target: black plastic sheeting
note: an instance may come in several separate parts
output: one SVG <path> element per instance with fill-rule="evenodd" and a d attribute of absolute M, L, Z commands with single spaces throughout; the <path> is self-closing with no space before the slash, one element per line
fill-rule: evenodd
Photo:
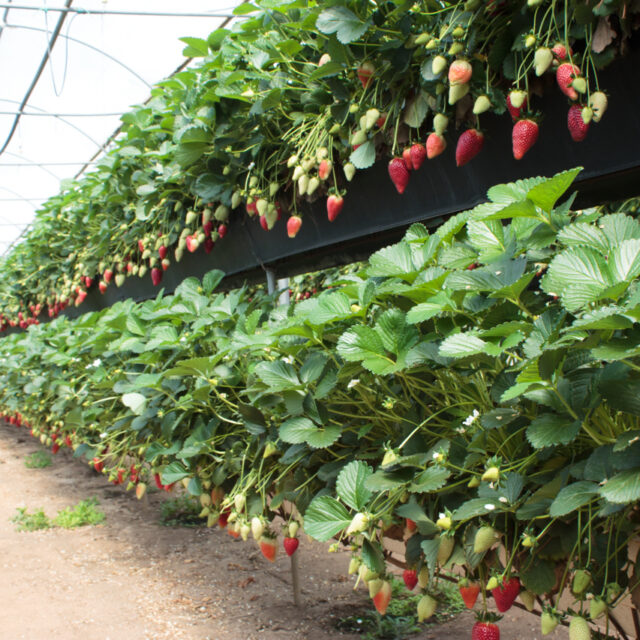
<path fill-rule="evenodd" d="M 421 221 L 433 227 L 451 215 L 484 201 L 487 190 L 493 185 L 539 175 L 550 176 L 560 171 L 580 166 L 585 167 L 574 185 L 580 194 L 574 206 L 583 208 L 640 195 L 640 85 L 636 71 L 640 66 L 640 49 L 600 74 L 600 85 L 609 95 L 609 107 L 601 123 L 592 123 L 586 140 L 579 143 L 572 142 L 567 126 L 568 100 L 559 92 L 552 73 L 543 79 L 546 84 L 543 99 L 534 97 L 533 102 L 541 114 L 539 140 L 521 161 L 513 160 L 511 145 L 511 120 L 509 114 L 481 116 L 480 124 L 485 134 L 484 150 L 462 169 L 455 166 L 455 140 L 460 133 L 450 123 L 449 147 L 440 157 L 424 163 L 420 170 L 413 172 L 405 194 L 398 195 L 388 176 L 385 159 L 370 169 L 358 172 L 348 189 L 343 210 L 335 223 L 328 222 L 324 197 L 301 208 L 303 224 L 295 239 L 287 238 L 284 215 L 271 232 L 264 232 L 256 218 L 250 219 L 244 213 L 234 212 L 229 222 L 227 237 L 218 241 L 209 255 L 201 248 L 194 254 L 185 253 L 183 260 L 166 270 L 160 287 L 153 287 L 149 276 L 128 278 L 120 289 L 112 283 L 102 296 L 95 285 L 80 308 L 68 308 L 64 313 L 69 317 L 105 308 L 122 299 L 140 300 L 155 297 L 162 287 L 165 294 L 172 293 L 180 282 L 190 276 L 200 277 L 212 269 L 222 269 L 227 275 L 220 286 L 225 290 L 247 282 L 265 281 L 265 268 L 273 269 L 278 278 L 366 259 L 374 251 L 398 240 L 410 224 Z"/>

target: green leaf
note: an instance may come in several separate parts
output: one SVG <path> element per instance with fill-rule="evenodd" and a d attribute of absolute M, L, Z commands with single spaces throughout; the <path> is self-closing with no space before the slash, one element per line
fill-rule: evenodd
<path fill-rule="evenodd" d="M 364 325 L 358 325 L 343 334 L 338 341 L 337 348 L 339 355 L 349 362 L 362 362 L 363 367 L 377 374 L 386 374 L 396 369 L 396 363 L 386 355 L 382 340 L 376 331 Z"/>
<path fill-rule="evenodd" d="M 184 56 L 189 58 L 202 57 L 209 55 L 209 46 L 208 42 L 202 39 L 193 37 L 182 37 L 178 39 L 188 45 L 182 52 Z"/>
<path fill-rule="evenodd" d="M 345 69 L 344 65 L 339 62 L 329 61 L 316 69 L 311 73 L 310 78 L 313 81 L 322 79 L 322 78 L 334 76 L 340 73 Z"/>
<path fill-rule="evenodd" d="M 375 146 L 373 140 L 369 140 L 362 144 L 350 154 L 349 161 L 358 169 L 366 169 L 372 166 L 375 162 Z"/>
<path fill-rule="evenodd" d="M 553 501 L 549 509 L 549 514 L 553 517 L 558 517 L 566 515 L 576 510 L 590 502 L 598 493 L 599 488 L 597 484 L 589 481 L 580 481 L 564 487 Z"/>
<path fill-rule="evenodd" d="M 628 380 L 612 380 L 600 382 L 599 390 L 612 409 L 640 417 L 640 380 Z"/>
<path fill-rule="evenodd" d="M 627 240 L 636 239 L 640 238 L 640 224 L 635 218 L 621 213 L 604 216 L 598 220 L 598 225 L 603 231 L 609 243 L 610 247 L 617 247 Z"/>
<path fill-rule="evenodd" d="M 636 278 L 640 275 L 640 239 L 624 240 L 620 245 L 614 247 L 609 255 L 609 267 L 614 281 L 630 281 Z"/>
<path fill-rule="evenodd" d="M 417 273 L 417 269 L 413 262 L 413 256 L 410 245 L 406 242 L 402 242 L 386 247 L 376 252 L 370 256 L 367 272 L 368 276 L 397 276 L 412 283 Z"/>
<path fill-rule="evenodd" d="M 209 295 L 214 291 L 225 275 L 223 271 L 215 269 L 206 273 L 203 278 L 202 282 L 205 293 Z"/>
<path fill-rule="evenodd" d="M 340 472 L 336 481 L 336 491 L 338 496 L 343 502 L 356 511 L 361 511 L 370 499 L 371 493 L 365 486 L 367 478 L 374 472 L 365 462 L 354 460 L 346 465 Z"/>
<path fill-rule="evenodd" d="M 136 415 L 141 415 L 146 407 L 147 400 L 145 396 L 139 393 L 125 393 L 121 399 L 124 405 L 128 407 Z"/>
<path fill-rule="evenodd" d="M 413 493 L 427 493 L 435 491 L 445 485 L 446 481 L 451 475 L 450 471 L 443 467 L 434 466 L 422 472 L 416 476 L 411 484 L 409 485 L 408 490 Z"/>
<path fill-rule="evenodd" d="M 280 426 L 279 433 L 280 440 L 292 444 L 297 444 L 306 443 L 311 447 L 316 449 L 329 447 L 332 444 L 340 437 L 341 431 L 340 426 L 329 426 L 325 428 L 319 428 L 308 418 L 299 416 L 288 419 Z"/>
<path fill-rule="evenodd" d="M 487 352 L 494 346 L 471 333 L 458 333 L 448 337 L 441 343 L 439 352 L 441 356 L 456 358 L 460 358 Z"/>
<path fill-rule="evenodd" d="M 464 521 L 480 516 L 484 516 L 502 509 L 504 505 L 497 498 L 475 498 L 468 500 L 455 510 L 452 515 L 453 520 Z"/>
<path fill-rule="evenodd" d="M 413 477 L 413 471 L 409 477 L 406 472 L 402 471 L 398 472 L 391 472 L 377 471 L 367 478 L 366 483 L 366 487 L 373 492 L 380 492 L 392 490 L 407 484 Z"/>
<path fill-rule="evenodd" d="M 289 389 L 297 389 L 301 386 L 294 368 L 289 364 L 281 360 L 270 362 L 261 362 L 256 366 L 255 371 L 262 382 L 268 386 L 270 390 L 276 392 Z"/>
<path fill-rule="evenodd" d="M 233 14 L 239 16 L 248 14 L 259 10 L 259 8 L 253 5 L 249 2 L 244 2 L 233 9 Z"/>
<path fill-rule="evenodd" d="M 318 17 L 316 22 L 316 26 L 319 31 L 326 34 L 331 34 L 335 33 L 338 40 L 343 44 L 348 44 L 362 37 L 367 30 L 370 24 L 370 20 L 363 22 L 351 11 L 343 6 L 336 6 L 324 10 Z"/>
<path fill-rule="evenodd" d="M 164 468 L 161 474 L 161 482 L 166 485 L 169 485 L 179 481 L 191 474 L 180 462 L 173 462 Z"/>
<path fill-rule="evenodd" d="M 600 489 L 600 494 L 610 502 L 623 504 L 635 502 L 640 500 L 640 470 L 636 469 L 631 469 L 617 474 L 607 480 L 605 484 Z"/>
<path fill-rule="evenodd" d="M 558 232 L 558 240 L 569 246 L 584 246 L 589 247 L 605 255 L 609 253 L 609 243 L 603 231 L 593 224 L 581 222 L 577 222 L 566 226 Z"/>
<path fill-rule="evenodd" d="M 313 538 L 324 543 L 350 525 L 352 517 L 343 505 L 339 503 L 336 499 L 329 496 L 322 496 L 313 499 L 306 511 L 304 516 L 305 528 L 305 532 Z"/>
<path fill-rule="evenodd" d="M 309 355 L 300 370 L 300 378 L 303 383 L 308 384 L 317 380 L 322 373 L 328 360 L 328 355 L 323 353 L 315 352 Z"/>
<path fill-rule="evenodd" d="M 525 587 L 534 594 L 541 595 L 551 592 L 556 582 L 556 576 L 553 565 L 547 560 L 536 558 L 535 562 L 531 562 L 525 569 L 520 571 L 520 578 Z"/>
<path fill-rule="evenodd" d="M 416 344 L 419 338 L 419 334 L 416 328 L 407 323 L 405 314 L 399 309 L 389 309 L 379 316 L 375 329 L 381 339 L 385 349 L 397 355 L 402 354 L 406 354 L 410 348 Z"/>
<path fill-rule="evenodd" d="M 581 424 L 580 420 L 573 420 L 551 413 L 546 413 L 535 419 L 529 426 L 526 433 L 527 438 L 533 447 L 537 449 L 564 444 L 568 444 L 574 440 L 580 432 Z"/>
<path fill-rule="evenodd" d="M 409 101 L 404 111 L 403 118 L 404 122 L 410 127 L 416 128 L 420 128 L 429 111 L 428 95 L 421 91 Z"/>
<path fill-rule="evenodd" d="M 386 566 L 384 556 L 379 544 L 373 544 L 365 538 L 362 544 L 361 557 L 364 564 L 371 570 L 381 575 L 384 574 Z"/>
<path fill-rule="evenodd" d="M 564 194 L 574 181 L 577 175 L 582 171 L 581 167 L 559 173 L 530 189 L 526 197 L 544 211 L 549 212 L 553 209 L 559 198 Z"/>

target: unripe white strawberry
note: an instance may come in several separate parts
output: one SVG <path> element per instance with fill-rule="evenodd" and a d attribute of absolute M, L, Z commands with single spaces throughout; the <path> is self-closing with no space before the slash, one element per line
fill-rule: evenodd
<path fill-rule="evenodd" d="M 432 63 L 432 73 L 437 76 L 443 72 L 447 66 L 447 61 L 445 57 L 438 55 L 433 58 Z"/>
<path fill-rule="evenodd" d="M 591 630 L 586 620 L 579 616 L 574 616 L 571 620 L 569 626 L 569 640 L 591 640 Z"/>
<path fill-rule="evenodd" d="M 250 528 L 251 526 L 251 533 L 255 540 L 260 540 L 264 531 L 264 525 L 261 518 L 254 516 L 251 521 Z"/>
<path fill-rule="evenodd" d="M 350 182 L 353 178 L 356 172 L 356 170 L 355 166 L 351 163 L 346 163 L 343 167 L 343 171 L 345 175 L 345 178 Z"/>
<path fill-rule="evenodd" d="M 346 533 L 348 535 L 350 535 L 364 531 L 367 527 L 369 523 L 369 518 L 366 514 L 362 513 L 356 513 L 348 527 Z"/>
<path fill-rule="evenodd" d="M 552 632 L 557 626 L 559 621 L 557 617 L 548 611 L 544 611 L 541 615 L 541 629 L 542 635 L 546 635 Z"/>
<path fill-rule="evenodd" d="M 419 601 L 417 606 L 418 620 L 420 622 L 427 620 L 433 615 L 437 607 L 437 602 L 434 598 L 425 593 Z"/>
<path fill-rule="evenodd" d="M 434 132 L 440 136 L 445 132 L 448 125 L 449 118 L 445 115 L 441 113 L 437 113 L 433 119 Z"/>
<path fill-rule="evenodd" d="M 500 534 L 490 526 L 481 526 L 478 530 L 474 539 L 474 553 L 484 553 L 494 545 L 500 539 Z"/>
<path fill-rule="evenodd" d="M 486 95 L 481 95 L 476 98 L 473 109 L 473 113 L 476 115 L 486 112 L 487 110 L 491 108 L 491 103 L 489 99 Z"/>
<path fill-rule="evenodd" d="M 608 101 L 607 96 L 602 92 L 598 91 L 591 94 L 589 101 L 589 105 L 593 111 L 593 119 L 595 123 L 599 123 L 606 110 L 608 105 Z"/>

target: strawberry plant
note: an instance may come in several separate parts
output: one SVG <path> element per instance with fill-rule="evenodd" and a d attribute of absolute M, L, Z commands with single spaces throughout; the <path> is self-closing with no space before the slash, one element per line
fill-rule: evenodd
<path fill-rule="evenodd" d="M 443 3 L 436 12 L 429 3 L 364 3 L 348 0 L 327 3 L 258 1 L 240 8 L 243 18 L 231 29 L 217 29 L 206 39 L 186 38 L 186 54 L 198 62 L 154 86 L 150 100 L 122 116 L 123 129 L 111 148 L 81 180 L 63 182 L 61 192 L 43 205 L 26 237 L 0 263 L 0 328 L 27 327 L 73 306 L 80 306 L 94 289 L 103 294 L 123 286 L 127 278 L 141 277 L 160 288 L 165 273 L 188 252 L 213 252 L 241 217 L 265 230 L 295 238 L 303 225 L 308 203 L 319 198 L 326 202 L 327 216 L 336 224 L 353 213 L 348 187 L 356 172 L 366 170 L 381 158 L 391 159 L 390 177 L 399 193 L 404 193 L 412 176 L 431 162 L 444 162 L 442 151 L 456 142 L 456 165 L 474 167 L 484 143 L 483 123 L 490 117 L 513 118 L 513 156 L 535 155 L 535 139 L 545 135 L 545 120 L 539 112 L 538 95 L 559 91 L 567 101 L 567 145 L 582 141 L 604 116 L 608 105 L 606 87 L 599 87 L 598 71 L 631 48 L 639 10 L 634 3 L 555 1 L 497 3 L 474 0 Z"/>
<path fill-rule="evenodd" d="M 637 592 L 637 559 L 629 556 L 631 543 L 637 539 L 640 474 L 639 342 L 640 222 L 624 210 L 572 211 L 575 169 L 547 178 L 532 178 L 490 188 L 487 201 L 451 218 L 435 230 L 412 224 L 401 241 L 378 251 L 355 269 L 331 275 L 331 287 L 284 306 L 259 289 L 216 293 L 220 271 L 184 281 L 173 295 L 137 303 L 128 300 L 72 321 L 61 318 L 0 340 L 0 411 L 18 429 L 28 429 L 43 442 L 68 447 L 111 481 L 122 479 L 131 490 L 154 485 L 181 489 L 196 500 L 202 521 L 260 546 L 267 560 L 278 562 L 275 516 L 284 518 L 286 540 L 297 539 L 299 528 L 312 537 L 347 547 L 352 553 L 351 573 L 367 587 L 374 606 L 384 615 L 395 606 L 386 537 L 402 540 L 419 619 L 437 614 L 439 575 L 464 579 L 465 599 L 480 615 L 476 634 L 496 632 L 491 609 L 507 610 L 517 599 L 533 607 L 538 596 L 544 605 L 544 629 L 565 620 L 581 633 L 594 626 L 589 611 L 605 625 L 616 619 L 616 606 Z"/>

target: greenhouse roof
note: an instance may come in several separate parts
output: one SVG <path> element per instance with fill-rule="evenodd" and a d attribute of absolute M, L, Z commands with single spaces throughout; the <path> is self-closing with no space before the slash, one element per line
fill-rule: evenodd
<path fill-rule="evenodd" d="M 230 19 L 234 0 L 156 0 L 152 3 L 141 0 L 0 0 L 0 64 L 2 83 L 0 94 L 0 255 L 4 254 L 30 224 L 38 207 L 46 200 L 60 191 L 61 180 L 75 177 L 91 166 L 104 150 L 120 123 L 120 116 L 133 105 L 143 103 L 149 96 L 151 86 L 184 64 L 182 37 L 204 37 Z"/>

